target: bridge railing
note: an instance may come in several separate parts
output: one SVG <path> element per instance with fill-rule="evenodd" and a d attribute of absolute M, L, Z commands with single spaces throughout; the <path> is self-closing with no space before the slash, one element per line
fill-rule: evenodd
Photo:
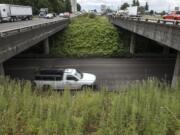
<path fill-rule="evenodd" d="M 16 28 L 11 29 L 7 29 L 3 31 L 0 31 L 0 38 L 13 35 L 21 32 L 24 32 L 39 28 L 43 27 L 47 27 L 47 26 L 58 23 L 63 23 L 69 21 L 69 19 L 65 19 L 61 20 L 56 20 L 49 22 L 36 24 L 24 26 Z"/>
<path fill-rule="evenodd" d="M 148 22 L 162 24 L 167 24 L 170 25 L 168 24 L 175 25 L 180 25 L 180 21 L 176 20 L 162 19 L 150 18 L 136 17 L 132 17 L 118 16 L 110 15 L 112 16 L 108 16 L 110 20 L 111 19 L 119 19 L 126 20 L 139 21 Z"/>

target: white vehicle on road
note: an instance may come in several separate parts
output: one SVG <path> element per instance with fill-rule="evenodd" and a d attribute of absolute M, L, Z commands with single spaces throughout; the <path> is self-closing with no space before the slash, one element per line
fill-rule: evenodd
<path fill-rule="evenodd" d="M 126 13 L 130 16 L 134 16 L 134 17 L 138 16 L 138 6 L 131 6 L 133 7 L 128 7 L 126 12 L 128 12 Z"/>
<path fill-rule="evenodd" d="M 64 17 L 64 13 L 60 13 L 59 16 L 60 17 Z"/>
<path fill-rule="evenodd" d="M 48 19 L 53 19 L 54 18 L 54 14 L 53 13 L 49 13 L 44 17 Z"/>
<path fill-rule="evenodd" d="M 82 73 L 75 69 L 43 69 L 39 71 L 39 72 L 35 77 L 34 84 L 39 88 L 49 88 L 56 89 L 56 90 L 68 88 L 69 89 L 83 89 L 88 87 L 92 87 L 95 86 L 96 80 L 96 76 L 92 74 L 86 73 Z"/>
<path fill-rule="evenodd" d="M 0 4 L 0 22 L 5 21 L 11 21 L 11 22 L 19 20 L 32 20 L 33 13 L 32 11 L 32 7 L 30 6 L 13 5 L 10 4 Z"/>

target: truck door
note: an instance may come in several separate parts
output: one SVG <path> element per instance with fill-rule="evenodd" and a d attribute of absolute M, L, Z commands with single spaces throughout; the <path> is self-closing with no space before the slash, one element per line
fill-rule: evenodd
<path fill-rule="evenodd" d="M 56 89 L 55 84 L 56 79 L 55 76 L 45 76 L 44 75 L 43 80 L 42 82 L 44 87 L 49 87 L 53 89 Z"/>
<path fill-rule="evenodd" d="M 67 75 L 66 82 L 66 88 L 73 89 L 78 89 L 79 88 L 78 79 L 75 77 L 71 75 Z"/>
<path fill-rule="evenodd" d="M 55 84 L 56 89 L 61 90 L 65 89 L 64 88 L 64 86 L 63 77 L 61 76 L 56 76 L 56 86 Z"/>

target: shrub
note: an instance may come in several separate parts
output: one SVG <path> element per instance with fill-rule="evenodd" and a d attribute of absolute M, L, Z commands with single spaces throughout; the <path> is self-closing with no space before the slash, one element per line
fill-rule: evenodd
<path fill-rule="evenodd" d="M 89 13 L 89 18 L 95 18 L 96 16 L 96 14 L 94 13 Z"/>

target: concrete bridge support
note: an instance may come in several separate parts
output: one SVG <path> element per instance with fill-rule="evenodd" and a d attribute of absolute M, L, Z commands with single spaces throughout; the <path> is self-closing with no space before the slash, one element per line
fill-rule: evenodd
<path fill-rule="evenodd" d="M 4 73 L 4 68 L 2 63 L 0 63 L 0 76 L 2 76 L 6 73 Z"/>
<path fill-rule="evenodd" d="M 173 78 L 172 83 L 172 87 L 175 88 L 177 84 L 178 79 L 180 79 L 180 52 L 178 52 L 175 66 Z"/>
<path fill-rule="evenodd" d="M 44 53 L 45 55 L 49 55 L 50 50 L 49 47 L 49 39 L 48 38 L 44 40 L 43 43 Z"/>
<path fill-rule="evenodd" d="M 131 39 L 130 44 L 130 52 L 131 54 L 135 54 L 135 34 L 133 33 L 132 32 L 131 37 L 130 41 Z"/>

